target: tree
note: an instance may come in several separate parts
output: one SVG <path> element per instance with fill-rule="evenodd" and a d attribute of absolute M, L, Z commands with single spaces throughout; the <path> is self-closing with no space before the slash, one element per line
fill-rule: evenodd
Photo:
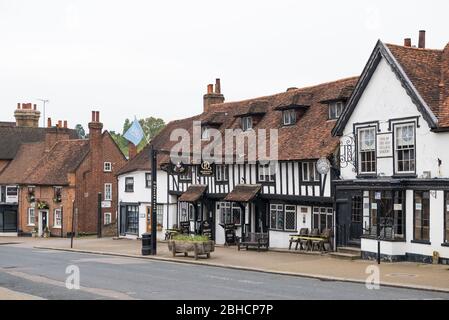
<path fill-rule="evenodd" d="M 86 138 L 86 134 L 85 130 L 81 124 L 77 124 L 75 127 L 76 133 L 77 131 L 78 136 L 80 139 L 84 139 Z"/>
<path fill-rule="evenodd" d="M 139 122 L 144 132 L 145 136 L 141 143 L 137 147 L 138 151 L 141 151 L 165 126 L 164 120 L 159 118 L 150 117 L 148 118 L 140 119 Z M 117 133 L 114 131 L 109 132 L 123 153 L 126 155 L 128 154 L 128 142 L 123 136 L 126 132 L 132 125 L 132 121 L 129 119 L 125 119 L 122 133 Z"/>

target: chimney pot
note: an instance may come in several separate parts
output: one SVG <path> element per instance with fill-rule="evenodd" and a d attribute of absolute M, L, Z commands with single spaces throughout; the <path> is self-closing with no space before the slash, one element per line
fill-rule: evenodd
<path fill-rule="evenodd" d="M 95 122 L 96 115 L 95 111 L 92 111 L 92 122 Z"/>
<path fill-rule="evenodd" d="M 213 92 L 213 84 L 209 84 L 207 88 L 207 92 L 208 94 L 212 94 Z"/>
<path fill-rule="evenodd" d="M 98 111 L 96 111 L 96 122 L 100 122 L 100 112 Z"/>
<path fill-rule="evenodd" d="M 52 127 L 52 122 L 51 118 L 48 118 L 47 121 L 47 127 L 50 128 Z"/>
<path fill-rule="evenodd" d="M 34 111 L 35 110 L 37 110 L 37 105 L 35 103 L 33 106 Z"/>
<path fill-rule="evenodd" d="M 66 119 L 64 122 L 64 128 L 67 128 L 68 127 L 68 123 Z"/>
<path fill-rule="evenodd" d="M 418 47 L 422 49 L 424 49 L 426 46 L 426 31 L 424 30 L 420 30 L 419 33 L 419 40 Z"/>
<path fill-rule="evenodd" d="M 405 38 L 404 41 L 404 46 L 406 47 L 410 47 L 412 46 L 411 42 L 411 38 Z"/>
<path fill-rule="evenodd" d="M 62 122 L 60 119 L 58 122 L 58 128 L 62 128 Z"/>
<path fill-rule="evenodd" d="M 17 109 L 21 109 L 21 103 L 17 103 Z"/>
<path fill-rule="evenodd" d="M 216 81 L 215 89 L 215 93 L 220 94 L 221 94 L 221 82 L 219 78 L 217 78 Z"/>

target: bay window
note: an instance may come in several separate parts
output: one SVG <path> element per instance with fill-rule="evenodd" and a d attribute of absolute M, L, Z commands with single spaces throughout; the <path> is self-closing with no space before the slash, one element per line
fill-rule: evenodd
<path fill-rule="evenodd" d="M 396 158 L 395 168 L 397 173 L 415 173 L 415 154 L 416 156 L 415 147 L 415 124 L 401 124 L 394 126 L 395 130 L 395 160 Z"/>
<path fill-rule="evenodd" d="M 369 127 L 367 128 L 362 128 L 358 130 L 358 150 L 359 172 L 362 174 L 369 174 L 376 173 L 376 127 Z"/>

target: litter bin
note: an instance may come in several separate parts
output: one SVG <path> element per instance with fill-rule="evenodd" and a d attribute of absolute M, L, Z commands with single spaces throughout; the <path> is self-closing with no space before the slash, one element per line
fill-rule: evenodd
<path fill-rule="evenodd" d="M 142 255 L 151 255 L 152 253 L 152 235 L 149 233 L 145 233 L 143 234 L 142 235 Z"/>

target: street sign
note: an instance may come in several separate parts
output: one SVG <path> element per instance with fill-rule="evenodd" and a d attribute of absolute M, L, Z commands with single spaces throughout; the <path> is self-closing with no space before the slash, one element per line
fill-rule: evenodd
<path fill-rule="evenodd" d="M 101 207 L 104 208 L 111 208 L 112 206 L 112 202 L 110 201 L 102 201 L 101 203 Z"/>

